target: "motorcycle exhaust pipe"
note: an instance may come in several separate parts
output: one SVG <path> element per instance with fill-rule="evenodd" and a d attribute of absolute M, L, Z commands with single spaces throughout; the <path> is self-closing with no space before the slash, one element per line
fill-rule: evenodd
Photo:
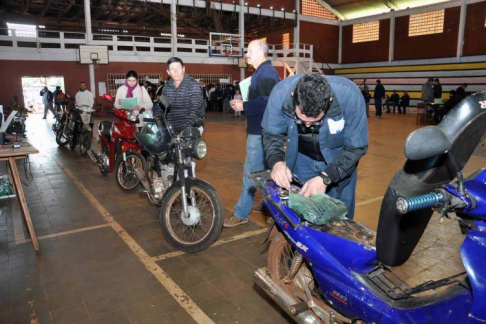
<path fill-rule="evenodd" d="M 99 162 L 97 157 L 93 151 L 90 148 L 87 152 L 88 155 L 92 161 L 95 165 L 99 166 L 101 165 L 100 162 Z"/>
<path fill-rule="evenodd" d="M 135 171 L 135 173 L 140 182 L 143 186 L 146 192 L 149 193 L 151 192 L 151 189 L 149 181 L 147 179 L 143 173 L 137 168 Z"/>
<path fill-rule="evenodd" d="M 273 300 L 288 314 L 296 321 L 303 324 L 318 323 L 322 323 L 322 321 L 314 314 L 303 306 L 301 301 L 294 297 L 273 280 L 268 273 L 266 266 L 257 270 L 254 275 L 254 280 L 266 293 Z"/>

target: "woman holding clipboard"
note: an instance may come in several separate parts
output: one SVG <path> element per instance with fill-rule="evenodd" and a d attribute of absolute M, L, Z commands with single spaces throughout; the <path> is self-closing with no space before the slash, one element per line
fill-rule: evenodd
<path fill-rule="evenodd" d="M 122 109 L 130 109 L 137 113 L 141 108 L 145 108 L 145 113 L 144 111 L 143 116 L 148 118 L 152 118 L 153 114 L 152 110 L 153 104 L 151 99 L 147 91 L 144 87 L 139 85 L 138 76 L 137 72 L 131 70 L 126 73 L 126 79 L 124 85 L 120 86 L 117 90 L 115 101 L 115 108 Z"/>

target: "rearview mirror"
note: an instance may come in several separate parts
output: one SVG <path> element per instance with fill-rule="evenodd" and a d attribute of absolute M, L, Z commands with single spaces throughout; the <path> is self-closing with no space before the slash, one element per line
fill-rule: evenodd
<path fill-rule="evenodd" d="M 168 97 L 164 95 L 161 95 L 159 98 L 159 100 L 160 104 L 164 106 L 167 109 L 170 105 L 170 103 Z"/>
<path fill-rule="evenodd" d="M 449 151 L 451 147 L 451 143 L 447 137 L 441 129 L 435 126 L 429 126 L 417 130 L 411 133 L 408 137 L 405 144 L 405 154 L 408 159 L 413 160 L 420 160 L 440 155 Z"/>
<path fill-rule="evenodd" d="M 113 103 L 114 101 L 113 97 L 112 96 L 108 94 L 104 94 L 103 96 L 104 100 L 109 101 L 107 102 Z"/>

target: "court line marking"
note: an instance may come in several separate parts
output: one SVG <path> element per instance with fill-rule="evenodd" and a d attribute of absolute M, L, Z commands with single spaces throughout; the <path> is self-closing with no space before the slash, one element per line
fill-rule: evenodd
<path fill-rule="evenodd" d="M 267 232 L 267 227 L 259 229 L 258 230 L 250 231 L 220 240 L 215 242 L 210 248 L 222 245 L 228 243 L 251 237 Z M 173 252 L 172 252 L 153 257 L 152 256 L 152 260 L 156 261 L 160 261 L 171 258 L 186 254 L 186 252 L 180 251 L 175 251 Z"/>
<path fill-rule="evenodd" d="M 47 239 L 70 235 L 83 232 L 88 231 L 94 230 L 107 227 L 110 227 L 110 224 L 100 224 L 102 225 L 98 225 L 71 230 L 57 233 L 41 236 L 37 237 L 38 240 L 42 240 Z M 31 241 L 30 237 L 29 239 L 25 239 L 18 242 L 16 242 L 16 244 L 20 244 L 24 243 L 29 242 Z"/>
<path fill-rule="evenodd" d="M 371 203 L 382 200 L 384 197 L 385 196 L 381 196 L 377 197 L 367 200 L 357 203 L 356 204 L 357 208 L 359 206 L 361 206 Z"/>
<path fill-rule="evenodd" d="M 144 265 L 172 296 L 197 323 L 214 323 L 198 306 L 169 276 L 143 249 L 124 229 L 102 205 L 91 193 L 77 178 L 74 174 L 61 163 L 57 160 L 56 162 L 66 174 L 75 184 L 82 193 L 89 199 L 92 204 L 106 221 L 135 254 Z"/>

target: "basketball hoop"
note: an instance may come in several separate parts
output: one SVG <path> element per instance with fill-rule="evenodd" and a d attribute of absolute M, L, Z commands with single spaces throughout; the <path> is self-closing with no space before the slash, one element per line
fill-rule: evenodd
<path fill-rule="evenodd" d="M 230 51 L 225 51 L 225 53 L 224 53 L 226 57 L 229 57 L 231 53 Z"/>
<path fill-rule="evenodd" d="M 99 64 L 100 60 L 98 59 L 92 59 L 92 64 L 93 64 L 95 69 L 98 69 L 99 68 Z"/>

